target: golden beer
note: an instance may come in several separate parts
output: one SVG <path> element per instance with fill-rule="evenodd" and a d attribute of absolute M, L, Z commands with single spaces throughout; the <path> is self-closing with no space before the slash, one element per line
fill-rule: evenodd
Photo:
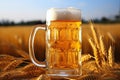
<path fill-rule="evenodd" d="M 51 70 L 72 70 L 70 71 L 77 70 L 74 72 L 79 73 L 81 72 L 79 71 L 81 67 L 80 59 L 81 53 L 81 29 L 80 25 L 81 27 L 81 22 L 79 21 L 74 21 L 76 20 L 71 21 L 57 20 L 53 21 L 52 20 L 49 26 L 48 25 L 47 36 L 48 41 L 47 46 L 47 58 L 46 56 L 48 63 L 48 65 Z"/>

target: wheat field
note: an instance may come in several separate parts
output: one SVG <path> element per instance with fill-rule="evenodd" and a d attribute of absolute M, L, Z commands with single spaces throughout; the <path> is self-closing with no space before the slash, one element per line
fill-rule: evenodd
<path fill-rule="evenodd" d="M 46 70 L 38 67 L 33 64 L 32 63 L 29 57 L 28 46 L 28 42 L 30 33 L 34 27 L 35 26 L 22 26 L 0 27 L 0 80 L 119 80 L 120 72 L 120 63 L 119 65 L 120 59 L 119 60 L 120 52 L 120 41 L 119 43 L 120 37 L 120 33 L 119 28 L 120 30 L 120 24 L 95 24 L 89 23 L 91 24 L 83 24 L 82 27 L 82 59 L 81 57 L 82 63 L 82 76 L 79 77 L 75 79 L 62 78 L 64 79 L 56 78 L 58 79 L 53 78 L 49 78 L 49 77 L 45 75 Z M 41 61 L 45 60 L 45 54 L 44 56 L 45 50 L 45 32 L 43 31 L 39 31 L 36 36 L 34 45 L 35 47 L 35 51 L 37 59 Z M 36 26 L 40 26 L 42 25 L 38 25 Z"/>

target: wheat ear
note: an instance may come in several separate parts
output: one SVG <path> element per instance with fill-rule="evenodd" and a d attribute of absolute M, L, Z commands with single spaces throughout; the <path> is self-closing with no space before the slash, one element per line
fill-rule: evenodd
<path fill-rule="evenodd" d="M 12 70 L 16 68 L 17 66 L 23 62 L 23 60 L 21 59 L 17 59 L 19 60 L 15 60 L 8 64 L 3 70 L 4 71 Z"/>
<path fill-rule="evenodd" d="M 0 76 L 0 80 L 15 80 L 13 79 L 17 80 L 21 80 L 17 78 L 21 78 L 23 75 L 24 77 L 23 72 L 15 70 L 13 71 L 3 72 Z"/>
<path fill-rule="evenodd" d="M 106 48 L 103 41 L 103 37 L 104 36 L 100 35 L 100 39 L 99 42 L 100 40 L 100 45 L 101 51 L 104 56 L 108 55 L 107 54 Z"/>
<path fill-rule="evenodd" d="M 101 57 L 100 59 L 99 51 L 95 44 L 93 43 L 92 39 L 89 39 L 89 42 L 93 49 L 93 51 L 96 63 L 99 68 L 101 67 Z"/>
<path fill-rule="evenodd" d="M 103 36 L 101 34 L 99 38 L 100 46 L 100 52 L 101 50 L 100 56 L 102 60 L 102 65 L 105 66 L 107 57 L 107 53 L 106 48 L 103 41 Z"/>
<path fill-rule="evenodd" d="M 82 63 L 86 62 L 92 59 L 93 57 L 93 56 L 89 54 L 84 54 L 86 55 L 82 55 L 81 62 L 82 60 Z"/>
<path fill-rule="evenodd" d="M 33 78 L 31 77 L 37 77 L 42 74 L 45 74 L 45 72 L 41 70 L 30 70 L 32 71 L 27 71 L 23 73 L 24 75 L 25 76 L 29 78 L 29 77 Z"/>
<path fill-rule="evenodd" d="M 8 61 L 15 60 L 15 57 L 8 55 L 3 55 L 5 54 L 1 55 L 0 56 L 0 61 Z"/>
<path fill-rule="evenodd" d="M 82 76 L 78 79 L 76 80 L 101 80 L 101 77 L 99 75 L 93 74 L 87 74 Z"/>
<path fill-rule="evenodd" d="M 1 70 L 7 66 L 10 62 L 11 61 L 0 61 L 0 68 Z"/>
<path fill-rule="evenodd" d="M 93 22 L 90 22 L 91 26 L 91 30 L 92 32 L 93 38 L 98 49 L 100 48 L 99 44 L 99 40 L 98 39 L 96 30 L 92 23 Z"/>
<path fill-rule="evenodd" d="M 110 67 L 111 65 L 111 68 L 114 64 L 114 54 L 112 46 L 110 46 L 108 52 L 108 61 Z"/>
<path fill-rule="evenodd" d="M 26 71 L 24 72 L 28 71 L 39 70 L 41 70 L 41 72 L 45 72 L 45 69 L 41 68 L 37 66 L 32 63 L 30 63 L 30 64 L 22 68 L 22 71 Z"/>
<path fill-rule="evenodd" d="M 40 74 L 43 74 L 43 73 L 41 73 L 41 71 L 40 70 L 26 71 L 26 72 L 23 72 L 23 71 L 10 71 L 10 72 L 3 73 L 2 75 L 0 75 L 0 80 L 14 80 L 15 79 L 15 80 L 22 80 L 25 79 L 25 80 L 32 80 L 30 78 L 33 78 L 33 77 L 38 77 Z M 29 79 L 28 78 L 29 78 Z"/>

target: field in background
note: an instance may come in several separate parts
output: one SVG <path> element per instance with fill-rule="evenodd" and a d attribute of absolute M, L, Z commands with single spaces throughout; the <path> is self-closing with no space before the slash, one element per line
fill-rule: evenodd
<path fill-rule="evenodd" d="M 10 27 L 0 27 L 0 54 L 14 54 L 12 49 L 13 47 L 16 48 L 21 49 L 27 52 L 28 54 L 28 45 L 29 37 L 30 33 L 34 27 L 32 26 L 16 26 L 12 27 L 12 26 Z M 115 44 L 115 57 L 116 61 L 120 61 L 119 57 L 120 53 L 120 24 L 94 24 L 94 25 L 99 33 L 103 35 L 104 35 L 104 41 L 107 47 L 108 46 L 112 44 L 112 43 L 109 38 L 111 38 L 115 41 L 114 46 Z M 44 60 L 45 46 L 45 32 L 43 31 L 39 31 L 36 36 L 35 43 L 35 49 L 36 57 L 41 57 L 41 59 L 39 58 L 40 60 Z M 82 27 L 82 41 L 83 39 L 82 44 L 83 42 L 82 46 L 83 48 L 82 53 L 91 53 L 91 54 L 93 53 L 90 45 L 88 42 L 89 37 L 92 37 L 91 33 L 90 26 L 89 24 L 83 24 Z"/>

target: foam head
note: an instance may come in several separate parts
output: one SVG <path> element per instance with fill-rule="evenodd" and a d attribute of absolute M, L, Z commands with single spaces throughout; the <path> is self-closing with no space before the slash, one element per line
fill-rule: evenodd
<path fill-rule="evenodd" d="M 81 19 L 81 14 L 79 9 L 71 8 L 64 8 L 66 9 L 59 8 L 61 9 L 57 8 L 52 8 L 47 11 L 46 19 L 48 26 L 50 23 L 50 21 L 59 20 L 76 20 L 80 21 Z"/>

